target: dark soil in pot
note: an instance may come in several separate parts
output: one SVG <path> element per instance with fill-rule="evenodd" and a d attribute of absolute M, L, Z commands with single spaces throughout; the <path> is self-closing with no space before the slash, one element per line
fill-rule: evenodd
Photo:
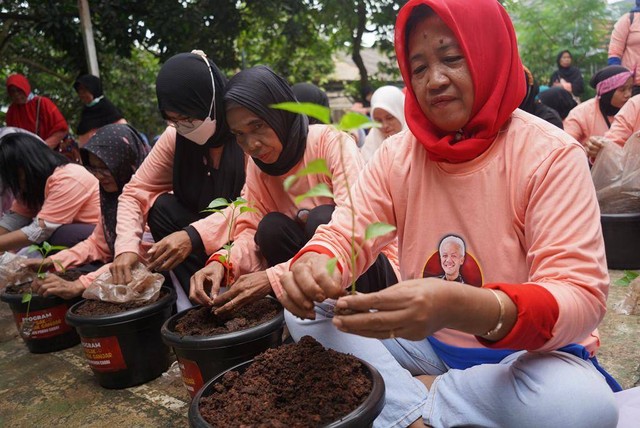
<path fill-rule="evenodd" d="M 213 313 L 211 308 L 203 307 L 187 312 L 175 325 L 175 332 L 184 336 L 209 336 L 230 333 L 246 329 L 262 323 L 266 321 L 274 318 L 281 309 L 278 303 L 271 299 L 262 299 L 239 309 L 229 316 L 224 318 L 217 316 Z"/>
<path fill-rule="evenodd" d="M 164 341 L 173 348 L 177 358 L 185 386 L 192 397 L 211 378 L 231 367 L 251 359 L 268 348 L 281 345 L 284 322 L 284 312 L 281 305 L 274 298 L 264 298 L 237 310 L 229 318 L 221 319 L 210 313 L 212 309 L 197 306 L 178 313 L 169 319 L 162 328 L 162 336 Z"/>
<path fill-rule="evenodd" d="M 378 372 L 369 365 L 353 356 L 326 349 L 311 337 L 305 336 L 296 344 L 290 344 L 266 351 L 258 356 L 252 362 L 230 370 L 211 381 L 193 401 L 189 413 L 190 424 L 194 427 L 223 427 L 232 426 L 261 427 L 369 427 L 384 405 L 384 384 Z"/>
<path fill-rule="evenodd" d="M 164 322 L 170 317 L 176 298 L 175 289 L 168 287 L 162 287 L 159 299 L 154 302 L 120 304 L 87 300 L 74 305 L 67 314 L 67 321 L 76 327 L 80 336 L 86 359 L 101 386 L 114 389 L 125 388 L 141 384 L 156 378 L 166 371 L 171 363 L 170 350 L 162 341 L 160 329 Z"/>
<path fill-rule="evenodd" d="M 65 315 L 70 307 L 81 300 L 81 297 L 67 300 L 55 296 L 45 297 L 33 293 L 30 303 L 22 303 L 23 294 L 31 292 L 31 282 L 20 284 L 8 285 L 0 297 L 1 301 L 8 303 L 13 313 L 17 329 L 30 352 L 35 353 L 46 353 L 66 349 L 80 343 L 80 338 L 75 329 L 66 322 Z M 64 279 L 75 280 L 83 274 L 74 270 L 67 270 Z M 31 327 L 24 329 L 22 328 L 23 322 L 29 323 Z"/>

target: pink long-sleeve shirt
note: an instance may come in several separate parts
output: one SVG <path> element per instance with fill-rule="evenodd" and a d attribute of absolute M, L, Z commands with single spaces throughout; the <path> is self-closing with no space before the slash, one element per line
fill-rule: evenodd
<path fill-rule="evenodd" d="M 345 177 L 353 184 L 364 163 L 358 148 L 347 134 L 336 130 L 332 127 L 323 125 L 311 125 L 309 131 L 304 156 L 297 165 L 283 176 L 271 176 L 261 171 L 253 161 L 248 163 L 246 182 L 242 195 L 257 211 L 252 213 L 248 212 L 239 216 L 236 224 L 231 259 L 234 277 L 237 278 L 241 275 L 266 269 L 271 286 L 277 296 L 281 295 L 280 275 L 288 270 L 289 261 L 268 268 L 255 243 L 254 238 L 259 223 L 266 214 L 272 212 L 280 212 L 294 219 L 300 209 L 312 209 L 320 205 L 331 204 L 338 206 L 349 206 Z M 314 174 L 300 177 L 287 192 L 284 188 L 284 182 L 287 177 L 294 175 L 315 159 L 324 159 L 332 177 Z M 325 183 L 334 195 L 334 199 L 327 197 L 313 197 L 305 199 L 299 204 L 295 204 L 295 197 L 308 191 L 319 183 Z M 397 242 L 390 242 L 383 250 L 398 275 Z M 345 168 L 341 165 L 341 146 L 343 151 Z M 224 250 L 216 254 L 227 254 Z"/>
<path fill-rule="evenodd" d="M 618 144 L 624 146 L 625 142 L 630 138 L 633 133 L 640 130 L 640 95 L 636 95 L 628 100 L 616 115 L 611 127 L 604 135 L 605 138 Z"/>
<path fill-rule="evenodd" d="M 125 186 L 118 205 L 118 220 L 116 229 L 115 256 L 128 252 L 138 253 L 140 247 L 148 213 L 156 200 L 160 195 L 173 190 L 173 169 L 176 139 L 176 132 L 174 127 L 167 127 L 129 183 Z M 225 218 L 220 215 L 211 215 L 192 224 L 201 237 L 207 254 L 211 254 L 225 244 L 227 239 Z"/>
<path fill-rule="evenodd" d="M 429 160 L 425 149 L 408 130 L 388 139 L 360 175 L 354 189 L 355 204 L 359 207 L 356 236 L 361 236 L 366 225 L 380 221 L 397 225 L 397 235 L 390 234 L 371 241 L 356 243 L 363 247 L 356 270 L 361 273 L 372 261 L 383 246 L 396 236 L 399 241 L 400 276 L 405 280 L 439 275 L 439 242 L 447 235 L 456 235 L 466 242 L 466 253 L 462 274 L 466 284 L 500 289 L 509 295 L 518 308 L 518 319 L 512 331 L 500 341 L 491 343 L 462 332 L 444 329 L 433 336 L 447 344 L 463 348 L 486 348 L 552 350 L 573 343 L 581 343 L 593 354 L 599 345 L 596 328 L 605 314 L 609 280 L 605 259 L 598 204 L 582 147 L 560 129 L 517 109 L 488 150 L 476 159 L 460 164 L 440 163 Z M 343 266 L 348 258 L 350 219 L 347 209 L 337 209 L 329 225 L 321 226 L 302 252 L 317 250 L 336 255 Z M 350 275 L 344 271 L 343 278 L 346 287 Z M 461 286 L 457 281 L 450 286 Z"/>
<path fill-rule="evenodd" d="M 564 131 L 573 137 L 584 146 L 591 136 L 603 136 L 609 129 L 609 128 L 600 110 L 597 98 L 592 98 L 580 104 L 571 110 L 563 122 Z M 610 117 L 610 123 L 614 120 Z"/>
<path fill-rule="evenodd" d="M 33 211 L 17 200 L 13 204 L 11 210 L 24 216 L 33 218 L 37 216 L 41 220 L 61 225 L 75 223 L 94 224 L 98 223 L 100 216 L 99 183 L 97 179 L 81 165 L 71 163 L 56 168 L 46 182 L 44 192 L 44 203 L 38 212 Z"/>
<path fill-rule="evenodd" d="M 622 65 L 632 71 L 636 71 L 635 80 L 635 85 L 640 85 L 640 70 L 636 70 L 640 65 L 640 14 L 635 14 L 633 23 L 631 23 L 629 13 L 626 13 L 617 21 L 612 32 L 608 52 L 608 57 L 615 57 L 620 58 Z"/>

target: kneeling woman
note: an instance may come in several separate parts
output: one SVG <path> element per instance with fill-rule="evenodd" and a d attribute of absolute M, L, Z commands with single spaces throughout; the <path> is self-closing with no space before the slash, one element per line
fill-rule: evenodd
<path fill-rule="evenodd" d="M 118 206 L 118 199 L 125 185 L 129 181 L 148 153 L 149 149 L 143 142 L 135 129 L 126 124 L 114 124 L 101 127 L 81 150 L 84 165 L 93 173 L 100 183 L 100 198 L 101 218 L 91 236 L 71 248 L 60 252 L 44 261 L 51 265 L 55 259 L 56 270 L 61 266 L 66 268 L 75 267 L 88 271 L 94 270 L 102 264 L 112 262 L 116 235 L 116 221 Z M 54 274 L 49 274 L 45 279 L 34 282 L 34 291 L 45 296 L 56 295 L 67 299 L 80 295 L 84 290 L 108 266 L 104 266 L 98 271 L 89 273 L 74 281 L 67 281 Z M 151 243 L 142 242 L 138 254 L 144 260 Z M 39 260 L 27 263 L 39 265 Z"/>
<path fill-rule="evenodd" d="M 364 164 L 356 146 L 347 134 L 325 125 L 309 125 L 306 116 L 270 108 L 272 104 L 296 101 L 293 93 L 286 81 L 267 67 L 261 66 L 240 72 L 229 81 L 224 99 L 228 124 L 238 143 L 253 160 L 247 167 L 247 179 L 243 195 L 257 211 L 244 213 L 238 219 L 233 238 L 232 260 L 233 276 L 238 279 L 229 291 L 216 297 L 225 271 L 219 257 L 223 252 L 212 256 L 208 265 L 192 277 L 190 298 L 199 304 L 219 306 L 225 304 L 219 311 L 225 311 L 242 306 L 273 291 L 278 298 L 282 294 L 278 278 L 287 268 L 289 259 L 310 239 L 318 225 L 329 221 L 334 207 L 348 204 L 345 177 L 352 184 Z M 365 292 L 379 290 L 398 281 L 390 261 L 396 262 L 396 246 L 389 246 L 357 283 L 358 290 Z M 316 175 L 300 177 L 288 192 L 283 185 L 286 178 L 293 175 L 318 158 L 324 158 L 333 178 Z M 335 202 L 327 197 L 306 198 L 298 207 L 294 201 L 295 196 L 305 193 L 319 183 L 325 183 L 335 196 Z M 344 155 L 344 170 L 341 164 L 341 150 Z M 210 296 L 204 289 L 212 286 Z"/>
<path fill-rule="evenodd" d="M 40 244 L 46 240 L 53 245 L 71 246 L 87 238 L 92 232 L 100 216 L 98 180 L 82 166 L 69 163 L 68 159 L 50 148 L 38 137 L 32 134 L 17 131 L 5 134 L 0 140 L 0 180 L 2 192 L 11 192 L 15 199 L 10 211 L 4 214 L 0 219 L 0 252 L 19 249 L 32 244 Z"/>

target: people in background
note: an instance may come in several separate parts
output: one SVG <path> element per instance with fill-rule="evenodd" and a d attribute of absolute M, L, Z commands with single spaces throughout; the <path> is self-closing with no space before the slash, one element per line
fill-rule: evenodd
<path fill-rule="evenodd" d="M 640 0 L 636 0 L 636 5 L 630 11 L 619 18 L 615 25 L 611 35 L 608 51 L 608 65 L 621 65 L 635 73 L 634 80 L 633 95 L 640 94 L 640 70 L 637 69 L 640 64 L 640 18 Z"/>
<path fill-rule="evenodd" d="M 298 102 L 316 104 L 328 108 L 330 108 L 328 96 L 325 91 L 324 91 L 315 85 L 310 83 L 295 83 L 291 88 Z M 309 125 L 322 123 L 319 120 L 313 117 L 308 117 Z"/>
<path fill-rule="evenodd" d="M 527 91 L 525 97 L 521 103 L 519 108 L 544 120 L 555 125 L 561 129 L 563 128 L 562 118 L 560 116 L 554 109 L 544 104 L 538 99 L 539 87 L 532 74 L 528 68 L 524 67 L 525 75 L 525 79 L 527 86 Z"/>
<path fill-rule="evenodd" d="M 552 87 L 537 95 L 541 103 L 555 110 L 563 121 L 567 117 L 569 113 L 577 104 L 577 103 L 571 93 L 561 87 Z"/>
<path fill-rule="evenodd" d="M 573 95 L 577 102 L 584 91 L 584 85 L 582 73 L 577 67 L 573 66 L 573 58 L 569 50 L 562 50 L 556 58 L 557 70 L 553 72 L 550 78 L 549 85 L 550 87 L 557 86 L 562 87 Z"/>
<path fill-rule="evenodd" d="M 571 110 L 564 122 L 564 130 L 586 147 L 588 140 L 592 137 L 602 136 L 608 131 L 615 116 L 626 102 L 630 99 L 634 80 L 633 74 L 624 66 L 613 65 L 604 68 L 595 73 L 589 84 L 596 90 L 596 97 L 583 102 Z"/>
<path fill-rule="evenodd" d="M 624 146 L 628 139 L 636 132 L 640 131 L 640 95 L 636 95 L 628 100 L 616 115 L 608 131 L 601 137 L 591 137 L 587 142 L 585 148 L 590 159 L 594 160 L 605 144 L 613 143 Z"/>
<path fill-rule="evenodd" d="M 77 141 L 80 147 L 84 146 L 100 127 L 110 124 L 118 123 L 123 124 L 127 123 L 119 109 L 108 100 L 104 94 L 100 78 L 89 74 L 78 77 L 74 83 L 73 87 L 83 105 L 79 123 L 76 129 L 77 135 Z"/>
<path fill-rule="evenodd" d="M 289 271 L 281 277 L 286 322 L 294 341 L 309 334 L 329 348 L 352 354 L 372 364 L 384 376 L 385 404 L 373 426 L 445 427 L 464 426 L 522 427 L 547 426 L 617 426 L 618 412 L 612 389 L 621 389 L 594 359 L 599 345 L 597 327 L 604 317 L 609 283 L 598 204 L 582 146 L 564 132 L 517 109 L 527 90 L 514 29 L 506 10 L 494 0 L 411 0 L 399 11 L 395 31 L 395 47 L 400 70 L 407 87 L 405 114 L 410 131 L 392 136 L 360 174 L 353 188 L 353 205 L 358 208 L 355 221 L 356 277 L 370 265 L 384 245 L 398 238 L 402 282 L 378 292 L 344 296 L 350 277 L 351 211 L 346 207 L 337 207 L 329 224 L 321 228 L 294 258 Z M 431 259 L 443 237 L 453 234 L 465 240 L 467 263 L 472 252 L 482 274 L 481 287 L 424 276 L 425 264 Z M 364 228 L 379 221 L 397 226 L 396 232 L 365 241 Z M 338 267 L 330 275 L 325 264 L 336 256 Z"/>
<path fill-rule="evenodd" d="M 0 140 L 0 180 L 4 192 L 10 191 L 15 199 L 10 210 L 0 218 L 0 251 L 18 250 L 31 244 L 40 244 L 46 240 L 52 245 L 71 246 L 89 237 L 100 217 L 100 210 L 98 180 L 81 165 L 69 163 L 68 159 L 52 150 L 37 136 L 21 132 L 7 133 Z"/>
<path fill-rule="evenodd" d="M 211 216 L 203 211 L 216 198 L 234 199 L 239 196 L 245 180 L 245 157 L 226 124 L 223 101 L 226 79 L 213 62 L 200 51 L 174 55 L 162 65 L 156 80 L 156 91 L 159 109 L 168 126 L 130 182 L 126 185 L 119 200 L 114 259 L 111 272 L 116 283 L 127 284 L 131 281 L 131 270 L 140 260 L 139 250 L 145 225 L 148 225 L 156 243 L 149 251 L 149 269 L 163 271 L 172 270 L 187 295 L 192 274 L 203 267 L 209 255 L 227 243 L 227 231 L 223 216 Z"/>
<path fill-rule="evenodd" d="M 68 124 L 60 111 L 53 101 L 46 96 L 36 95 L 31 91 L 30 83 L 24 75 L 15 73 L 9 76 L 6 81 L 7 92 L 11 102 L 6 115 L 6 125 L 21 128 L 31 132 L 42 138 L 49 147 L 56 149 L 68 132 Z"/>
<path fill-rule="evenodd" d="M 372 128 L 366 136 L 364 144 L 361 148 L 361 152 L 365 161 L 368 162 L 385 139 L 407 128 L 404 116 L 404 102 L 405 96 L 401 89 L 394 86 L 382 86 L 376 90 L 371 98 L 371 113 L 372 119 L 380 124 L 380 127 Z"/>

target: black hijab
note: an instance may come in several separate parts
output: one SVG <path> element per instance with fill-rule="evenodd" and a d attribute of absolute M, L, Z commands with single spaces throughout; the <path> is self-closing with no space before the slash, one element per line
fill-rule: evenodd
<path fill-rule="evenodd" d="M 310 83 L 297 83 L 291 87 L 297 101 L 317 104 L 329 108 L 329 102 L 327 94 L 317 86 Z M 312 117 L 308 117 L 309 125 L 318 124 L 323 123 L 319 120 Z"/>
<path fill-rule="evenodd" d="M 246 108 L 264 120 L 275 132 L 283 146 L 282 152 L 276 162 L 267 165 L 258 159 L 252 158 L 257 166 L 268 175 L 277 176 L 283 175 L 293 168 L 303 157 L 306 147 L 306 142 L 308 131 L 308 120 L 306 116 L 268 107 L 271 105 L 284 102 L 297 102 L 292 90 L 284 79 L 265 66 L 259 66 L 242 71 L 230 79 L 224 97 L 225 103 L 234 103 Z"/>
<path fill-rule="evenodd" d="M 608 118 L 610 116 L 615 116 L 621 108 L 610 105 L 615 91 L 619 88 L 615 88 L 598 96 L 599 107 L 606 123 L 610 128 L 610 122 Z M 613 76 L 624 73 L 629 73 L 630 71 L 625 67 L 617 65 L 612 65 L 604 68 L 595 73 L 590 81 L 590 85 L 595 89 L 598 84 L 599 83 Z"/>
<path fill-rule="evenodd" d="M 558 68 L 552 75 L 550 81 L 549 86 L 553 86 L 555 82 L 559 82 L 561 78 L 572 84 L 572 93 L 577 96 L 580 96 L 584 91 L 584 83 L 582 75 L 579 69 L 573 66 L 563 67 L 560 64 L 560 60 L 564 53 L 568 53 L 572 57 L 570 50 L 563 50 L 557 55 L 556 62 Z"/>
<path fill-rule="evenodd" d="M 215 98 L 211 117 L 216 120 L 216 131 L 203 147 L 177 134 L 173 170 L 173 189 L 176 196 L 190 211 L 204 218 L 208 213 L 201 213 L 211 201 L 219 197 L 233 200 L 239 195 L 245 181 L 245 170 L 244 153 L 229 130 L 223 106 L 223 93 L 227 80 L 212 61 L 208 60 L 215 83 Z M 204 120 L 209 112 L 212 96 L 211 74 L 202 56 L 192 53 L 181 53 L 172 57 L 164 63 L 156 79 L 156 90 L 159 108 L 164 118 L 166 111 L 172 111 L 193 118 Z M 215 169 L 209 162 L 209 149 L 224 146 L 222 157 L 219 167 Z"/>
<path fill-rule="evenodd" d="M 577 104 L 570 92 L 561 87 L 552 87 L 539 94 L 538 99 L 544 104 L 558 112 L 563 121 L 569 113 Z"/>
<path fill-rule="evenodd" d="M 141 164 L 149 151 L 149 147 L 145 144 L 136 130 L 128 124 L 112 124 L 101 127 L 81 150 L 84 164 L 89 166 L 88 153 L 92 154 L 104 162 L 114 179 L 118 187 L 116 192 L 107 192 L 100 186 L 100 194 L 101 212 L 105 239 L 113 255 L 116 236 L 116 225 L 118 198 L 124 187 L 130 180 L 133 174 Z"/>
<path fill-rule="evenodd" d="M 114 123 L 123 118 L 122 113 L 104 96 L 101 81 L 98 77 L 87 74 L 77 78 L 73 86 L 77 93 L 81 85 L 88 90 L 93 96 L 94 100 L 102 97 L 97 103 L 90 106 L 84 106 L 81 115 L 77 128 L 77 133 L 80 135 L 84 134 L 93 129 L 97 129 L 103 126 Z"/>

